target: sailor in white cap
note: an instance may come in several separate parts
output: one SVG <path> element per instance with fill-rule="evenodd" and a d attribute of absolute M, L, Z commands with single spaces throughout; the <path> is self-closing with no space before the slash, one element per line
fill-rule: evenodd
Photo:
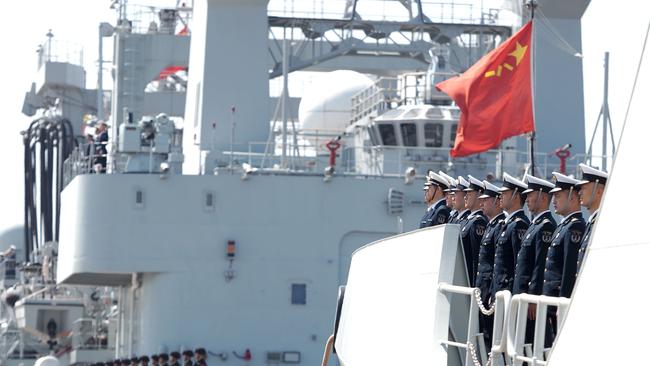
<path fill-rule="evenodd" d="M 483 193 L 479 198 L 484 213 L 488 221 L 484 234 L 481 240 L 481 245 L 479 250 L 477 270 L 475 280 L 475 287 L 479 288 L 483 305 L 488 308 L 491 295 L 491 285 L 492 281 L 496 240 L 499 238 L 505 214 L 502 210 L 499 197 L 500 195 L 499 188 L 486 180 L 483 181 L 485 189 Z M 490 347 L 493 325 L 493 316 L 486 316 L 481 313 L 479 316 L 480 331 L 484 334 L 485 341 Z"/>
<path fill-rule="evenodd" d="M 590 215 L 581 244 L 578 255 L 577 272 L 579 272 L 586 251 L 589 244 L 589 238 L 596 220 L 608 177 L 608 173 L 591 167 L 581 163 L 579 166 L 582 173 L 582 180 L 578 185 L 580 189 L 579 193 L 581 205 L 589 210 Z"/>
<path fill-rule="evenodd" d="M 466 219 L 470 212 L 465 206 L 465 192 L 464 190 L 470 187 L 470 183 L 463 177 L 459 176 L 457 180 L 457 184 L 455 188 L 452 189 L 452 200 L 453 208 L 457 213 L 454 217 L 450 217 L 449 223 L 453 223 L 458 224 Z"/>
<path fill-rule="evenodd" d="M 425 214 L 420 223 L 420 228 L 438 225 L 442 224 L 446 224 L 451 210 L 446 206 L 444 194 L 443 190 L 448 188 L 448 181 L 434 172 L 430 171 L 427 176 L 427 181 L 425 184 L 425 202 L 429 205 Z"/>
<path fill-rule="evenodd" d="M 557 224 L 549 209 L 551 198 L 550 190 L 554 188 L 554 183 L 532 176 L 528 175 L 524 179 L 527 183 L 528 189 L 523 192 L 526 196 L 526 204 L 533 217 L 532 221 L 525 235 L 517 256 L 512 294 L 528 293 L 535 295 L 541 295 L 543 286 L 545 263 L 547 252 L 555 231 Z M 532 343 L 534 338 L 534 322 L 536 311 L 535 305 L 531 304 L 528 309 L 528 324 L 526 328 L 526 343 Z"/>
<path fill-rule="evenodd" d="M 448 188 L 443 190 L 445 195 L 446 204 L 450 209 L 450 215 L 448 221 L 449 223 L 456 214 L 457 216 L 457 212 L 453 206 L 453 190 L 457 187 L 457 183 L 456 179 L 442 171 L 439 171 L 438 174 L 439 175 L 447 180 L 448 184 Z"/>
<path fill-rule="evenodd" d="M 557 172 L 553 172 L 555 179 L 555 187 L 550 191 L 553 195 L 553 205 L 557 214 L 563 216 L 563 220 L 557 226 L 547 253 L 542 294 L 548 296 L 570 298 L 575 283 L 577 260 L 578 253 L 586 225 L 580 209 L 580 203 L 578 194 L 579 186 L 575 186 L 580 182 L 573 178 Z M 548 318 L 549 324 L 547 329 L 545 346 L 550 347 L 557 333 L 557 321 L 556 312 L 549 308 Z"/>
<path fill-rule="evenodd" d="M 480 247 L 480 242 L 486 227 L 487 221 L 482 211 L 478 197 L 483 193 L 484 189 L 483 182 L 468 174 L 469 187 L 464 189 L 465 195 L 465 208 L 470 212 L 464 220 L 459 220 L 458 223 L 461 228 L 461 235 L 464 252 L 469 283 L 470 287 L 474 285 L 474 279 L 477 269 L 478 259 L 478 255 Z"/>
<path fill-rule="evenodd" d="M 506 217 L 501 234 L 496 243 L 495 250 L 494 273 L 492 284 L 492 294 L 496 294 L 498 291 L 507 290 L 512 291 L 512 286 L 514 278 L 515 262 L 525 233 L 528 228 L 530 221 L 523 210 L 525 196 L 522 192 L 528 188 L 526 184 L 522 181 L 513 177 L 507 173 L 503 174 L 503 185 L 500 189 L 501 195 L 501 204 L 503 209 L 506 213 Z"/>

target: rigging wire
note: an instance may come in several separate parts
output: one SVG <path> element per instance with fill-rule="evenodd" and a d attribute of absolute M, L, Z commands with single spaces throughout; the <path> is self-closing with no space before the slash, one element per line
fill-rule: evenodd
<path fill-rule="evenodd" d="M 561 50 L 575 57 L 583 58 L 583 55 L 576 49 L 564 38 L 539 7 L 535 10 L 538 17 L 535 18 L 541 21 L 537 24 L 539 24 L 544 28 L 550 31 L 550 33 L 560 42 L 552 42 L 552 44 Z"/>

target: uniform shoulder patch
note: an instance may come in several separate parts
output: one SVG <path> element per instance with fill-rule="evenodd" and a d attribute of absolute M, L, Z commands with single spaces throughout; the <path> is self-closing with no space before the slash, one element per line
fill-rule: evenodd
<path fill-rule="evenodd" d="M 517 235 L 520 240 L 522 240 L 524 237 L 527 231 L 527 229 L 517 229 Z"/>
<path fill-rule="evenodd" d="M 485 225 L 479 223 L 479 224 L 476 225 L 476 234 L 479 236 L 483 236 L 485 232 L 486 228 Z"/>
<path fill-rule="evenodd" d="M 582 237 L 582 232 L 577 230 L 571 230 L 570 235 L 570 239 L 572 243 L 578 243 L 581 241 Z"/>
<path fill-rule="evenodd" d="M 553 237 L 553 233 L 549 231 L 542 231 L 540 237 L 541 235 L 541 240 L 545 243 L 549 243 L 551 242 Z"/>
<path fill-rule="evenodd" d="M 438 214 L 437 217 L 436 221 L 439 225 L 440 224 L 446 223 L 447 219 L 444 214 Z"/>

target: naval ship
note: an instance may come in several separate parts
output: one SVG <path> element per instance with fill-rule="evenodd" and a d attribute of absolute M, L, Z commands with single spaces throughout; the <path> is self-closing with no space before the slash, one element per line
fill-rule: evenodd
<path fill-rule="evenodd" d="M 22 111 L 32 119 L 25 127 L 25 224 L 21 241 L 4 236 L 3 283 L 0 336 L 0 365 L 30 365 L 39 359 L 42 364 L 80 365 L 202 347 L 208 350 L 208 364 L 257 365 L 308 364 L 319 363 L 331 332 L 338 288 L 347 283 L 352 253 L 365 244 L 416 229 L 425 207 L 420 186 L 428 169 L 453 175 L 522 175 L 531 159 L 526 137 L 512 138 L 495 150 L 464 158 L 449 158 L 460 113 L 448 97 L 434 89 L 435 83 L 462 72 L 515 31 L 529 15 L 522 9 L 508 25 L 503 9 L 486 8 L 473 2 L 384 1 L 358 0 L 309 2 L 264 0 L 202 0 L 157 8 L 120 0 L 111 3 L 116 11 L 116 22 L 98 24 L 98 42 L 112 39 L 111 91 L 104 90 L 100 71 L 96 89 L 86 88 L 86 72 L 78 58 L 57 54 L 58 41 L 51 34 L 39 48 L 37 80 L 27 91 Z M 582 62 L 554 46 L 558 36 L 580 51 L 580 19 L 589 1 L 537 2 L 543 22 L 534 36 L 536 148 L 537 170 L 546 177 L 562 163 L 551 153 L 570 143 L 576 153 L 566 162 L 569 173 L 585 160 Z M 304 72 L 327 73 L 301 99 L 289 93 L 289 76 Z M 569 123 L 571 128 L 559 137 L 554 131 Z M 270 85 L 279 86 L 279 93 L 270 93 Z M 553 98 L 554 109 L 542 108 Z M 107 141 L 100 139 L 107 123 Z M 106 62 L 100 51 L 99 66 Z"/>

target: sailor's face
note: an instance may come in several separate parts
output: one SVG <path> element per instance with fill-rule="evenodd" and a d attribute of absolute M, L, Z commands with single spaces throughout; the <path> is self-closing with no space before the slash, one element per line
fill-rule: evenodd
<path fill-rule="evenodd" d="M 595 182 L 591 182 L 586 184 L 582 185 L 580 190 L 578 193 L 580 200 L 580 204 L 583 206 L 587 206 L 591 203 L 587 201 L 591 198 L 593 194 L 593 190 L 595 189 Z"/>
<path fill-rule="evenodd" d="M 566 190 L 562 190 L 553 194 L 553 204 L 554 208 L 557 213 L 561 214 L 565 213 L 563 211 L 566 206 L 567 208 L 568 200 L 568 191 Z"/>
<path fill-rule="evenodd" d="M 465 192 L 459 191 L 455 192 L 454 193 L 453 198 L 454 208 L 457 210 L 462 210 L 465 206 Z"/>

